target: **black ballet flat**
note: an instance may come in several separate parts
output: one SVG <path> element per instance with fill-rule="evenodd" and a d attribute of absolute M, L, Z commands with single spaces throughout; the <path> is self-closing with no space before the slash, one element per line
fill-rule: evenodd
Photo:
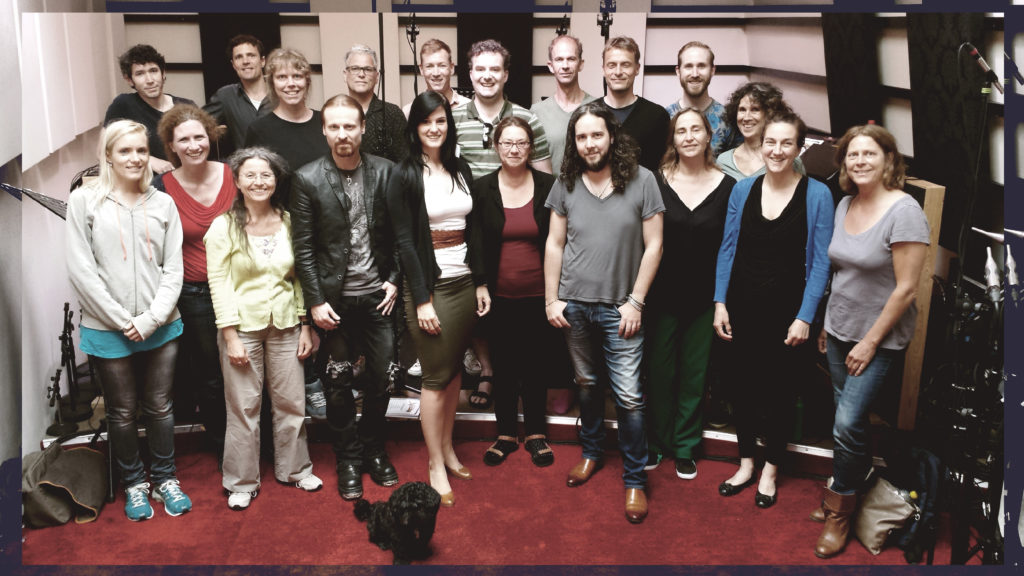
<path fill-rule="evenodd" d="M 765 509 L 769 508 L 775 504 L 777 500 L 778 488 L 776 488 L 776 493 L 771 496 L 766 495 L 760 492 L 758 488 L 755 493 L 755 503 L 757 507 Z"/>
<path fill-rule="evenodd" d="M 755 478 L 753 475 L 747 481 L 739 485 L 734 485 L 727 482 L 723 482 L 719 485 L 718 490 L 719 494 L 724 497 L 729 497 L 738 494 L 755 482 Z"/>

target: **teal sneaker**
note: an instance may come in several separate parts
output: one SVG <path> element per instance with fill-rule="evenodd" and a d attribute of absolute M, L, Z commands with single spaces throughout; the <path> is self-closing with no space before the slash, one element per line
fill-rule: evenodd
<path fill-rule="evenodd" d="M 169 516 L 178 516 L 184 513 L 189 512 L 192 508 L 192 503 L 189 497 L 181 490 L 177 479 L 169 479 L 160 484 L 153 492 L 152 495 L 154 500 L 164 503 L 165 511 Z"/>
<path fill-rule="evenodd" d="M 129 487 L 125 489 L 126 498 L 125 513 L 129 520 L 134 521 L 139 521 L 146 520 L 153 517 L 154 513 L 153 509 L 149 502 L 148 497 L 150 484 L 146 482 L 141 482 Z"/>

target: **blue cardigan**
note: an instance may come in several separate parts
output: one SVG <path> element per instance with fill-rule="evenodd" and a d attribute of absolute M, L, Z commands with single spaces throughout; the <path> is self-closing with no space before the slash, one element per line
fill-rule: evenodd
<path fill-rule="evenodd" d="M 806 203 L 808 232 L 806 249 L 805 286 L 801 306 L 796 318 L 810 324 L 814 321 L 819 302 L 823 295 L 829 276 L 830 263 L 827 253 L 834 227 L 834 207 L 830 190 L 820 181 L 810 178 L 808 183 Z M 717 260 L 715 302 L 725 303 L 739 235 L 743 209 L 752 187 L 760 176 L 742 179 L 733 188 L 729 200 L 724 233 Z"/>

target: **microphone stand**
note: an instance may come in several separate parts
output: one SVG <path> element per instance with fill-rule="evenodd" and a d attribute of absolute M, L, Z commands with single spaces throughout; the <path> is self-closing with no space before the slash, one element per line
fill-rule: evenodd
<path fill-rule="evenodd" d="M 415 22 L 416 15 L 414 11 L 411 15 L 410 23 L 406 27 L 406 37 L 413 55 L 414 77 L 414 94 L 418 94 L 418 78 L 419 74 L 418 65 L 418 59 L 416 45 L 417 44 L 416 39 L 420 32 Z"/>
<path fill-rule="evenodd" d="M 616 8 L 615 0 L 600 0 L 600 14 L 597 18 L 597 24 L 599 25 L 604 42 L 607 43 L 610 37 L 610 27 L 613 22 L 613 18 L 611 14 Z M 607 82 L 602 78 L 603 92 L 607 96 Z"/>

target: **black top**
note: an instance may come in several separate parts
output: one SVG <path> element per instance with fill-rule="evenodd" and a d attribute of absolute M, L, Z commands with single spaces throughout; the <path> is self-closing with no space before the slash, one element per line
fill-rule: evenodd
<path fill-rule="evenodd" d="M 473 184 L 473 192 L 480 205 L 479 212 L 480 234 L 488 287 L 492 297 L 497 291 L 498 266 L 500 262 L 502 243 L 502 237 L 506 219 L 498 179 L 499 169 L 482 177 Z M 538 171 L 530 167 L 533 180 L 533 215 L 538 228 L 538 247 L 543 262 L 546 241 L 550 223 L 550 210 L 544 206 L 550 190 L 556 178 L 550 174 Z"/>
<path fill-rule="evenodd" d="M 704 312 L 713 305 L 717 256 L 722 240 L 730 193 L 736 181 L 726 174 L 715 189 L 693 210 L 687 207 L 667 182 L 660 171 L 655 172 L 665 207 L 663 230 L 663 253 L 660 266 L 647 298 L 647 303 L 656 310 L 663 310 L 694 317 Z"/>
<path fill-rule="evenodd" d="M 751 189 L 743 210 L 730 291 L 734 288 L 740 299 L 749 302 L 757 301 L 763 304 L 785 308 L 782 312 L 783 317 L 793 318 L 799 310 L 803 295 L 806 260 L 807 228 L 807 206 L 806 202 L 808 179 L 805 175 L 801 178 L 791 199 L 780 215 L 773 220 L 766 219 L 762 212 L 763 175 L 758 177 Z M 727 300 L 732 304 L 733 300 L 730 295 Z"/>
<path fill-rule="evenodd" d="M 247 133 L 244 144 L 246 147 L 255 146 L 264 146 L 281 155 L 288 163 L 289 172 L 294 172 L 304 165 L 312 161 L 330 153 L 323 131 L 320 111 L 312 109 L 312 117 L 304 122 L 293 122 L 285 120 L 272 113 L 260 117 L 251 124 Z"/>
<path fill-rule="evenodd" d="M 270 97 L 265 97 L 261 103 L 258 110 L 252 104 L 240 83 L 235 83 L 219 88 L 202 109 L 208 113 L 220 124 L 225 124 L 228 130 L 227 135 L 233 149 L 239 149 L 245 146 L 245 139 L 249 126 L 258 118 L 271 113 L 273 107 L 270 103 Z"/>
<path fill-rule="evenodd" d="M 157 126 L 164 113 L 147 104 L 137 92 L 119 94 L 108 107 L 103 123 L 104 127 L 116 120 L 125 119 L 141 123 L 147 128 L 149 153 L 153 157 L 168 160 L 163 143 L 157 132 Z M 173 104 L 194 104 L 193 101 L 168 94 L 172 99 Z"/>
<path fill-rule="evenodd" d="M 632 105 L 633 109 L 622 124 L 622 130 L 633 138 L 641 150 L 639 164 L 653 172 L 657 172 L 661 159 L 665 152 L 669 130 L 670 119 L 665 109 L 661 106 L 643 98 L 639 97 Z M 601 99 L 602 103 L 611 110 L 616 110 L 609 106 Z"/>
<path fill-rule="evenodd" d="M 389 181 L 386 194 L 389 215 L 391 219 L 403 274 L 413 297 L 413 304 L 418 305 L 429 301 L 436 280 L 442 272 L 436 262 L 425 203 L 422 169 L 408 159 L 396 167 Z M 467 262 L 476 286 L 486 285 L 485 267 L 483 262 L 478 223 L 480 201 L 474 196 L 473 208 L 466 221 Z M 461 157 L 458 161 L 458 171 L 472 191 L 472 174 L 468 164 Z M 464 193 L 457 185 L 453 193 L 459 194 Z"/>
<path fill-rule="evenodd" d="M 365 131 L 362 137 L 361 150 L 367 153 L 386 158 L 396 163 L 401 161 L 408 153 L 408 142 L 406 138 L 406 130 L 407 122 L 404 114 L 400 108 L 394 104 L 382 101 L 374 95 L 365 114 Z"/>

